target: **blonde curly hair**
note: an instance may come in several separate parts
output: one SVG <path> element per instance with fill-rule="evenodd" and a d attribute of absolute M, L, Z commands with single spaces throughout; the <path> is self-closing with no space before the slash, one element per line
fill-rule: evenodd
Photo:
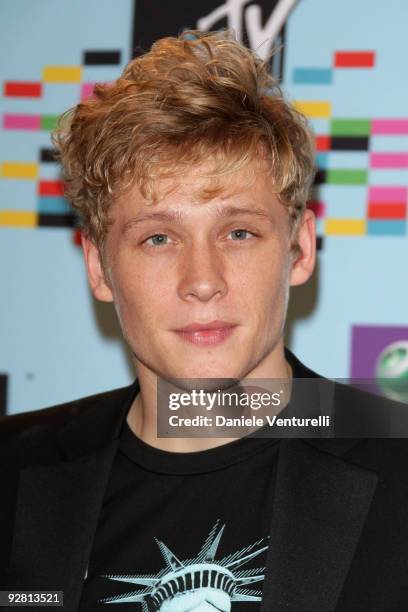
<path fill-rule="evenodd" d="M 154 188 L 159 178 L 182 176 L 187 167 L 206 162 L 206 177 L 212 179 L 211 187 L 199 195 L 203 198 L 214 197 L 222 188 L 223 180 L 250 162 L 262 158 L 267 161 L 272 180 L 271 189 L 288 209 L 295 229 L 305 207 L 314 175 L 314 154 L 311 135 L 305 118 L 287 101 L 269 71 L 269 63 L 238 42 L 229 30 L 218 32 L 187 31 L 177 37 L 166 37 L 155 42 L 147 53 L 130 61 L 119 78 L 112 84 L 95 85 L 94 95 L 63 114 L 53 135 L 53 141 L 62 164 L 65 192 L 79 216 L 85 230 L 98 247 L 102 249 L 110 221 L 109 212 L 112 202 L 126 189 L 136 183 L 145 197 L 153 202 L 158 198 Z"/>

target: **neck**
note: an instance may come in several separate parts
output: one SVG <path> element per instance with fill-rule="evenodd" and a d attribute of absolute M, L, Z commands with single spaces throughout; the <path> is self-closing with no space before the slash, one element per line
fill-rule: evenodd
<path fill-rule="evenodd" d="M 127 418 L 128 425 L 137 437 L 153 447 L 170 452 L 195 452 L 212 448 L 231 442 L 237 438 L 203 437 L 180 438 L 158 437 L 157 432 L 157 375 L 149 368 L 137 361 L 137 371 L 140 390 L 129 411 Z M 264 360 L 245 377 L 247 379 L 254 378 L 271 379 L 283 379 L 288 381 L 288 391 L 286 396 L 289 400 L 292 375 L 291 367 L 286 360 L 282 341 Z M 279 406 L 278 413 L 286 406 L 287 402 Z"/>

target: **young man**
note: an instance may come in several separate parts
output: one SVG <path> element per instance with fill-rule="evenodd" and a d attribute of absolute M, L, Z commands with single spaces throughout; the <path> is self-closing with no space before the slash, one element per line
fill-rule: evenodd
<path fill-rule="evenodd" d="M 64 610 L 97 610 L 119 603 L 121 610 L 203 611 L 400 611 L 408 609 L 407 442 L 375 439 L 278 439 L 270 437 L 161 437 L 157 431 L 158 379 L 177 387 L 177 379 L 280 380 L 310 379 L 324 382 L 284 347 L 283 334 L 290 287 L 308 281 L 315 264 L 315 217 L 305 206 L 313 175 L 313 149 L 305 120 L 283 98 L 263 62 L 227 34 L 190 34 L 158 41 L 147 54 L 130 62 L 117 83 L 96 87 L 95 96 L 69 112 L 54 138 L 62 159 L 68 195 L 84 223 L 83 246 L 90 285 L 96 299 L 114 302 L 124 335 L 134 355 L 137 380 L 132 386 L 41 411 L 8 418 L 0 425 L 4 443 L 1 565 L 6 588 L 64 591 Z M 350 416 L 365 420 L 365 411 L 384 417 L 375 398 L 343 386 L 333 385 L 334 413 L 347 414 L 341 431 L 349 435 Z M 295 404 L 314 409 L 293 385 L 291 399 L 280 406 L 281 414 L 288 414 Z"/>

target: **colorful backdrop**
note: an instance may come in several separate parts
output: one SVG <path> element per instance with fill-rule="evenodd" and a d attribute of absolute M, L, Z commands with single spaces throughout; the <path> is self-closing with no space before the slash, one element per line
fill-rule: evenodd
<path fill-rule="evenodd" d="M 130 58 L 149 46 L 155 38 L 189 28 L 213 29 L 227 25 L 234 27 L 241 39 L 254 48 L 280 30 L 277 40 L 282 47 L 272 66 L 292 102 L 309 116 L 316 135 L 318 173 L 311 205 L 318 219 L 318 266 L 309 285 L 292 290 L 286 342 L 307 365 L 331 378 L 408 377 L 408 238 L 407 221 L 408 165 L 408 86 L 406 78 L 408 3 L 402 0 L 386 4 L 379 0 L 330 2 L 326 0 L 274 1 L 216 0 L 196 2 L 174 1 L 167 8 L 155 0 L 3 0 L 0 7 L 0 123 L 0 266 L 1 274 L 0 361 L 0 409 L 9 413 L 35 409 L 126 384 L 134 377 L 127 349 L 123 345 L 112 308 L 94 302 L 88 289 L 72 216 L 63 195 L 57 164 L 53 161 L 50 133 L 60 112 L 90 95 L 95 81 L 113 81 Z M 387 393 L 402 398 L 408 394 L 405 382 L 395 390 L 386 385 Z M 285 15 L 293 4 L 293 9 L 282 30 Z M 268 52 L 267 43 L 259 51 Z"/>

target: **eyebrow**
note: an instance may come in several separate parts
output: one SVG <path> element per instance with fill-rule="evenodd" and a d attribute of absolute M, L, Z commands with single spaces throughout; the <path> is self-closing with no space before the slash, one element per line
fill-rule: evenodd
<path fill-rule="evenodd" d="M 183 219 L 182 211 L 163 212 L 159 212 L 159 211 L 143 213 L 127 221 L 124 226 L 123 232 L 126 232 L 135 226 L 148 221 L 159 221 L 180 224 Z M 272 215 L 265 211 L 265 210 L 254 207 L 241 207 L 232 205 L 230 206 L 216 206 L 217 217 L 221 218 L 241 215 L 245 215 L 265 219 L 272 222 Z"/>

